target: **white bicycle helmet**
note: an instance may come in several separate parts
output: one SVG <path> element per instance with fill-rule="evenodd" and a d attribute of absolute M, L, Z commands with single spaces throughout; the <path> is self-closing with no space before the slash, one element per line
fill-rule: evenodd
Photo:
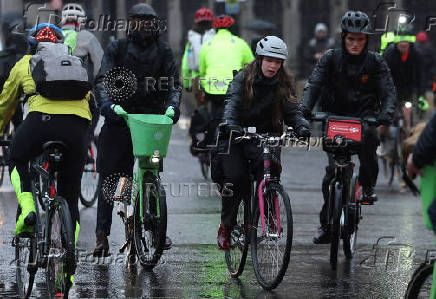
<path fill-rule="evenodd" d="M 65 4 L 62 10 L 62 24 L 68 23 L 69 22 L 73 22 L 80 23 L 83 21 L 81 20 L 86 20 L 86 15 L 85 11 L 81 5 L 79 4 L 74 3 Z"/>
<path fill-rule="evenodd" d="M 281 39 L 276 36 L 267 36 L 263 38 L 257 43 L 256 51 L 255 53 L 256 55 L 273 57 L 285 60 L 288 58 L 288 51 L 287 46 L 282 39 Z"/>

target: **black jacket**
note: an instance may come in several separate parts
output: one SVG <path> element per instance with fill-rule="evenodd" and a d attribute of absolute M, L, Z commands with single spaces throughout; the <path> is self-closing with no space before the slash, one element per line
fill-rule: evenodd
<path fill-rule="evenodd" d="M 433 78 L 436 74 L 436 55 L 435 53 L 436 49 L 428 42 L 422 42 L 420 43 L 418 42 L 415 44 L 417 48 L 422 54 L 423 58 L 424 82 L 424 86 L 425 90 L 432 90 L 433 80 Z"/>
<path fill-rule="evenodd" d="M 298 104 L 288 101 L 282 101 L 280 108 L 282 112 L 282 119 L 275 119 L 274 113 L 277 103 L 280 99 L 277 98 L 275 92 L 277 85 L 275 79 L 268 79 L 259 74 L 255 80 L 253 89 L 254 93 L 254 99 L 249 108 L 244 104 L 244 71 L 240 71 L 234 78 L 227 91 L 224 112 L 224 122 L 233 125 L 238 125 L 244 127 L 256 127 L 257 133 L 276 133 L 280 134 L 282 131 L 283 120 L 286 125 L 298 130 L 302 126 L 309 128 L 309 124 L 304 118 Z"/>
<path fill-rule="evenodd" d="M 421 52 L 411 44 L 410 51 L 407 59 L 404 63 L 401 58 L 401 54 L 398 50 L 395 44 L 391 44 L 384 52 L 383 56 L 385 59 L 391 71 L 392 76 L 396 88 L 398 100 L 400 101 L 411 100 L 413 96 L 419 96 L 424 95 L 424 90 L 425 78 L 423 74 L 423 58 Z"/>
<path fill-rule="evenodd" d="M 413 161 L 416 167 L 419 169 L 427 165 L 432 165 L 436 157 L 436 113 L 432 113 L 434 114 L 424 129 L 414 147 L 413 152 Z"/>
<path fill-rule="evenodd" d="M 110 43 L 106 50 L 102 62 L 100 70 L 95 80 L 95 89 L 97 102 L 100 106 L 109 99 L 106 93 L 103 82 L 105 73 L 114 67 L 123 66 L 131 70 L 135 75 L 138 81 L 138 86 L 136 91 L 132 98 L 120 105 L 129 113 L 152 113 L 163 114 L 167 106 L 171 105 L 179 107 L 180 103 L 181 89 L 179 75 L 172 51 L 167 43 L 161 41 L 157 38 L 141 44 L 134 41 L 129 37 Z M 155 85 L 150 77 L 157 81 Z M 148 87 L 146 89 L 146 80 Z"/>
<path fill-rule="evenodd" d="M 358 117 L 384 115 L 384 119 L 392 120 L 395 110 L 396 97 L 395 89 L 389 69 L 384 60 L 380 55 L 372 51 L 368 51 L 358 57 L 358 61 L 349 55 L 344 55 L 342 49 L 333 49 L 326 52 L 321 58 L 314 69 L 304 90 L 302 105 L 303 112 L 307 118 L 317 101 L 322 97 L 321 107 L 323 111 L 332 113 L 343 116 Z"/>

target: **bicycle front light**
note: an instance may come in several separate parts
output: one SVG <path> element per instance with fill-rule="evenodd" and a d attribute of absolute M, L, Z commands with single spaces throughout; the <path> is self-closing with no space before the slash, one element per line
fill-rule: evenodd
<path fill-rule="evenodd" d="M 151 158 L 151 162 L 156 164 L 159 163 L 160 160 L 159 155 L 159 151 L 157 150 L 155 150 L 154 153 Z"/>
<path fill-rule="evenodd" d="M 407 108 L 409 109 L 412 108 L 412 103 L 410 101 L 406 101 L 404 105 L 406 109 Z"/>

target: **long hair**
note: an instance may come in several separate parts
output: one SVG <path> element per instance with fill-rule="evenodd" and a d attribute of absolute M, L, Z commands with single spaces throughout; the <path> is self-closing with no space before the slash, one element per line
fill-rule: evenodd
<path fill-rule="evenodd" d="M 294 79 L 290 72 L 282 65 L 276 74 L 277 78 L 277 82 L 275 96 L 277 100 L 276 103 L 273 115 L 274 120 L 273 121 L 282 119 L 282 104 L 287 101 L 297 103 L 297 99 L 295 95 Z M 246 108 L 250 108 L 253 102 L 254 98 L 254 89 L 253 89 L 255 81 L 259 72 L 261 72 L 262 56 L 256 56 L 255 60 L 246 66 L 244 70 L 244 105 Z"/>

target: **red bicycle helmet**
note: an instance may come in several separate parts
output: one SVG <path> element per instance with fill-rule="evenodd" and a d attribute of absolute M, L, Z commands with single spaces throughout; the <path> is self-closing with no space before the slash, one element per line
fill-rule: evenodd
<path fill-rule="evenodd" d="M 198 23 L 202 21 L 207 21 L 212 22 L 214 17 L 214 15 L 212 11 L 210 9 L 206 8 L 201 8 L 196 11 L 195 18 L 195 23 Z"/>
<path fill-rule="evenodd" d="M 230 28 L 234 23 L 235 22 L 233 18 L 227 15 L 221 15 L 217 17 L 216 17 L 213 23 L 213 27 L 216 29 L 225 28 Z"/>

